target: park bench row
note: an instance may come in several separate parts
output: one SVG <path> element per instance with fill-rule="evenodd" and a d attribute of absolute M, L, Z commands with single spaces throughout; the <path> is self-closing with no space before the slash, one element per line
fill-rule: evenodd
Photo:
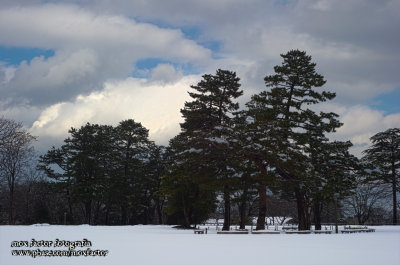
<path fill-rule="evenodd" d="M 297 230 L 291 230 L 287 229 L 282 231 L 280 231 L 274 230 L 276 231 L 267 231 L 263 230 L 259 231 L 255 230 L 254 231 L 250 231 L 251 234 L 282 234 L 280 233 L 287 234 L 331 234 L 334 232 L 331 230 L 303 230 L 299 231 Z M 340 231 L 342 233 L 354 233 L 371 232 L 375 232 L 375 229 L 365 227 L 361 228 L 355 228 L 345 227 L 345 229 Z M 217 231 L 217 234 L 248 234 L 249 232 L 246 228 L 245 230 L 241 230 L 221 231 Z M 195 229 L 194 232 L 196 234 L 207 234 L 207 228 L 203 229 Z"/>
<path fill-rule="evenodd" d="M 284 231 L 283 234 L 330 234 L 333 232 L 330 230 L 316 230 L 312 231 L 310 230 L 306 230 L 304 231 Z M 236 231 L 217 231 L 217 234 L 249 234 L 249 232 L 250 231 L 244 230 L 238 230 Z M 281 232 L 279 231 L 251 231 L 250 233 L 253 234 L 281 234 Z M 196 234 L 207 234 L 207 229 L 198 229 L 194 230 L 195 235 Z"/>
<path fill-rule="evenodd" d="M 316 230 L 312 231 L 310 230 L 307 230 L 303 231 L 283 231 L 282 235 L 283 234 L 330 234 L 333 232 L 330 230 Z M 250 232 L 246 231 L 218 231 L 217 234 L 247 234 Z M 252 231 L 251 234 L 281 234 L 281 232 L 279 231 Z"/>
<path fill-rule="evenodd" d="M 347 229 L 341 230 L 341 233 L 355 233 L 370 232 L 375 232 L 375 229 L 367 228 L 363 228 L 365 229 Z"/>

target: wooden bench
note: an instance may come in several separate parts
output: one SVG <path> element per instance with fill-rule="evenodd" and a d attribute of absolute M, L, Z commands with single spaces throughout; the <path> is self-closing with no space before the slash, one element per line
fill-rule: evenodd
<path fill-rule="evenodd" d="M 375 232 L 375 229 L 371 229 L 365 228 L 363 229 L 347 229 L 341 230 L 341 233 L 355 233 L 370 232 Z"/>
<path fill-rule="evenodd" d="M 248 234 L 248 231 L 217 231 L 217 234 Z"/>
<path fill-rule="evenodd" d="M 299 229 L 295 226 L 284 226 L 283 225 L 282 230 L 296 230 Z"/>
<path fill-rule="evenodd" d="M 347 229 L 345 230 L 341 230 L 341 233 L 357 233 L 361 232 L 360 229 L 353 229 L 349 230 L 351 229 Z"/>
<path fill-rule="evenodd" d="M 313 230 L 314 234 L 331 234 L 332 232 L 332 230 L 314 230 L 314 232 Z"/>
<path fill-rule="evenodd" d="M 361 229 L 368 229 L 368 227 L 366 226 L 353 226 L 353 227 L 349 225 L 350 226 L 344 226 L 344 230 L 348 230 Z"/>
<path fill-rule="evenodd" d="M 250 233 L 255 234 L 280 234 L 280 231 L 253 231 Z"/>
<path fill-rule="evenodd" d="M 298 231 L 285 231 L 285 234 L 311 234 L 312 231 L 308 230 L 302 230 Z"/>

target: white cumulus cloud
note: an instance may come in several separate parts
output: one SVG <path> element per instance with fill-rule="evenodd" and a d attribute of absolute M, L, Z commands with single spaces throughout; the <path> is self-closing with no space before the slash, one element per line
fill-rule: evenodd
<path fill-rule="evenodd" d="M 371 144 L 369 138 L 375 134 L 386 130 L 390 128 L 400 128 L 400 113 L 385 115 L 383 111 L 376 110 L 364 105 L 358 105 L 353 107 L 335 106 L 334 111 L 340 115 L 340 120 L 344 125 L 338 129 L 336 133 L 332 134 L 331 138 L 345 141 L 350 140 L 353 144 L 352 153 L 360 157 L 362 155 L 362 151 L 366 149 Z"/>
<path fill-rule="evenodd" d="M 32 133 L 50 139 L 58 139 L 58 144 L 63 139 L 67 137 L 68 130 L 72 127 L 79 127 L 83 125 L 87 122 L 94 123 L 116 125 L 121 121 L 127 119 L 133 119 L 143 125 L 150 130 L 150 138 L 160 144 L 168 144 L 168 140 L 177 134 L 180 130 L 179 123 L 183 121 L 179 110 L 183 107 L 184 102 L 189 99 L 187 92 L 191 85 L 198 81 L 199 76 L 184 76 L 174 81 L 163 82 L 159 79 L 153 81 L 149 80 L 134 78 L 128 78 L 124 80 L 106 83 L 105 88 L 101 91 L 93 92 L 88 95 L 80 95 L 73 101 L 53 105 L 45 109 L 34 123 L 31 129 Z M 158 69 L 154 73 L 158 75 Z"/>

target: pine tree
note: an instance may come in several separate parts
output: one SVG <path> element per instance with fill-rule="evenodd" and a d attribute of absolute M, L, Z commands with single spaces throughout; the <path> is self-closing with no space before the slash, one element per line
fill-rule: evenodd
<path fill-rule="evenodd" d="M 350 194 L 355 187 L 355 178 L 360 166 L 357 158 L 349 153 L 349 149 L 352 145 L 349 141 L 347 142 L 334 141 L 320 144 L 319 148 L 316 148 L 310 158 L 311 163 L 307 172 L 307 179 L 305 180 L 307 189 L 305 193 L 310 195 L 312 209 L 314 214 L 315 230 L 321 230 L 321 213 L 323 205 L 327 205 L 330 203 L 336 203 Z"/>
<path fill-rule="evenodd" d="M 68 132 L 71 134 L 60 148 L 53 148 L 41 157 L 40 168 L 46 173 L 48 177 L 53 178 L 65 194 L 68 204 L 70 221 L 74 212 L 74 206 L 81 203 L 84 207 L 84 218 L 83 222 L 91 224 L 98 224 L 103 214 L 105 224 L 131 224 L 152 222 L 155 211 L 154 200 L 159 177 L 154 170 L 157 166 L 152 153 L 156 147 L 148 138 L 148 130 L 133 120 L 124 120 L 116 127 L 104 125 L 88 124 L 78 129 L 73 128 Z"/>
<path fill-rule="evenodd" d="M 323 205 L 340 199 L 347 195 L 353 187 L 355 172 L 359 169 L 358 159 L 349 153 L 349 148 L 353 145 L 349 142 L 343 142 L 338 141 L 330 142 L 325 135 L 326 132 L 332 132 L 342 124 L 337 120 L 338 115 L 334 113 L 323 113 L 317 114 L 309 110 L 304 112 L 308 117 L 303 126 L 305 132 L 302 138 L 302 142 L 298 143 L 302 145 L 302 152 L 307 155 L 307 160 L 304 160 L 306 166 L 304 175 L 297 175 L 305 185 L 303 185 L 303 193 L 307 195 L 305 205 L 312 205 L 316 229 L 320 229 L 321 225 L 320 220 L 320 215 Z M 305 219 L 309 222 L 309 216 Z"/>
<path fill-rule="evenodd" d="M 282 55 L 283 61 L 282 65 L 274 67 L 275 74 L 265 77 L 265 85 L 272 90 L 253 96 L 248 105 L 248 114 L 251 119 L 250 128 L 253 132 L 252 139 L 257 148 L 247 154 L 259 167 L 262 173 L 267 176 L 268 169 L 272 169 L 270 179 L 276 178 L 284 184 L 286 188 L 292 190 L 297 201 L 299 225 L 299 230 L 306 230 L 310 228 L 309 197 L 306 187 L 308 177 L 306 173 L 310 166 L 313 141 L 322 142 L 326 141 L 325 133 L 333 132 L 340 124 L 336 119 L 337 115 L 330 113 L 316 113 L 307 107 L 334 98 L 336 94 L 324 91 L 319 92 L 315 90 L 326 83 L 323 76 L 315 72 L 316 63 L 311 62 L 311 57 L 296 49 Z M 260 196 L 260 200 L 264 200 L 265 196 Z M 310 134 L 315 135 L 310 138 Z"/>
<path fill-rule="evenodd" d="M 86 125 L 78 129 L 72 128 L 70 130 L 71 137 L 66 139 L 64 144 L 61 148 L 65 156 L 64 161 L 68 166 L 68 171 L 63 173 L 69 174 L 71 184 L 73 197 L 73 201 L 82 203 L 84 207 L 84 223 L 89 224 L 95 223 L 98 220 L 93 220 L 93 206 L 96 201 L 101 201 L 104 188 L 107 166 L 105 157 L 112 143 L 112 139 L 110 135 L 112 128 L 111 126 L 105 126 L 87 123 Z"/>
<path fill-rule="evenodd" d="M 67 198 L 69 210 L 69 219 L 73 220 L 73 205 L 77 203 L 82 203 L 84 207 L 84 223 L 91 224 L 97 222 L 97 219 L 93 220 L 93 215 L 99 217 L 97 212 L 93 214 L 92 210 L 96 201 L 98 206 L 104 198 L 105 191 L 107 187 L 107 181 L 109 173 L 112 168 L 109 158 L 114 156 L 108 154 L 112 149 L 113 139 L 112 134 L 113 128 L 110 126 L 105 126 L 87 123 L 87 124 L 78 129 L 72 128 L 68 132 L 72 135 L 66 139 L 60 148 L 53 148 L 40 158 L 40 163 L 39 168 L 43 170 L 48 176 L 56 181 L 64 192 Z"/>
<path fill-rule="evenodd" d="M 234 189 L 236 196 L 236 200 L 238 204 L 239 212 L 239 229 L 244 229 L 247 222 L 249 203 L 255 196 L 257 193 L 257 176 L 259 175 L 259 171 L 252 161 L 248 160 L 241 156 L 237 156 L 237 158 L 234 167 L 235 173 L 231 179 L 234 185 Z"/>
<path fill-rule="evenodd" d="M 164 210 L 169 217 L 169 223 L 177 223 L 186 228 L 190 228 L 192 224 L 196 224 L 206 220 L 211 213 L 215 210 L 215 191 L 211 189 L 202 187 L 203 185 L 198 183 L 194 177 L 195 172 L 206 173 L 207 165 L 198 160 L 198 153 L 202 151 L 194 148 L 188 149 L 189 139 L 185 134 L 180 134 L 169 141 L 171 142 L 167 148 L 165 156 L 167 165 L 165 174 L 162 178 L 159 196 L 165 196 L 167 201 Z"/>
<path fill-rule="evenodd" d="M 165 220 L 163 210 L 165 205 L 166 199 L 160 192 L 162 183 L 162 179 L 166 172 L 167 163 L 166 148 L 163 146 L 158 146 L 152 142 L 149 146 L 149 156 L 148 160 L 146 164 L 146 179 L 148 179 L 148 186 L 150 187 L 148 195 L 147 205 L 150 205 L 151 201 L 154 201 L 154 206 L 155 216 L 154 223 L 159 224 L 165 224 Z"/>
<path fill-rule="evenodd" d="M 399 192 L 400 164 L 400 128 L 392 128 L 382 132 L 378 133 L 371 137 L 372 146 L 364 151 L 364 157 L 372 166 L 374 170 L 370 172 L 372 179 L 377 179 L 385 183 L 390 183 L 392 187 L 393 216 L 393 224 L 397 224 L 397 192 Z"/>
<path fill-rule="evenodd" d="M 267 190 L 266 186 L 271 184 L 273 180 L 273 173 L 265 162 L 265 157 L 270 156 L 274 147 L 273 142 L 269 139 L 274 136 L 272 123 L 273 119 L 267 115 L 271 114 L 265 111 L 266 105 L 260 100 L 254 100 L 255 98 L 260 99 L 256 94 L 251 102 L 247 103 L 248 111 L 238 112 L 234 122 L 234 128 L 230 136 L 229 142 L 232 144 L 236 160 L 250 161 L 252 163 L 246 163 L 245 172 L 242 176 L 241 180 L 251 184 L 249 188 L 257 190 L 258 196 L 258 214 L 256 230 L 261 230 L 265 229 L 266 209 L 266 194 Z M 235 164 L 240 165 L 244 162 Z"/>
<path fill-rule="evenodd" d="M 120 121 L 120 123 L 115 129 L 115 138 L 116 156 L 114 157 L 118 162 L 119 166 L 113 179 L 113 180 L 117 185 L 115 189 L 121 191 L 116 195 L 121 214 L 121 224 L 128 224 L 130 219 L 134 223 L 140 222 L 138 219 L 140 214 L 144 212 L 145 208 L 142 202 L 143 193 L 148 191 L 145 189 L 146 183 L 145 170 L 144 166 L 147 161 L 148 149 L 150 142 L 148 139 L 148 130 L 139 123 L 136 122 L 132 119 Z M 133 216 L 129 216 L 131 212 Z"/>
<path fill-rule="evenodd" d="M 207 168 L 202 172 L 195 172 L 188 174 L 195 177 L 196 181 L 203 184 L 209 183 L 211 189 L 217 189 L 222 190 L 224 202 L 224 230 L 229 230 L 230 224 L 230 211 L 231 207 L 230 199 L 232 191 L 232 186 L 229 180 L 234 173 L 231 166 L 229 168 L 229 155 L 233 153 L 231 147 L 227 139 L 232 127 L 232 113 L 238 110 L 239 104 L 232 101 L 244 93 L 240 89 L 239 79 L 234 72 L 218 69 L 215 75 L 203 75 L 203 79 L 197 85 L 191 86 L 196 92 L 188 92 L 193 101 L 187 102 L 181 112 L 185 121 L 181 124 L 182 132 L 188 137 L 189 143 L 189 148 L 193 148 L 200 151 L 195 159 L 202 162 L 206 162 Z"/>

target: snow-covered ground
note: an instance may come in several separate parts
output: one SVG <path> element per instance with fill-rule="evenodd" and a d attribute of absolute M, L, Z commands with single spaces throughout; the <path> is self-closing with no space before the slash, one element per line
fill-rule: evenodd
<path fill-rule="evenodd" d="M 120 265 L 171 264 L 175 265 L 206 264 L 226 265 L 281 264 L 332 264 L 337 265 L 346 264 L 379 265 L 400 264 L 400 226 L 393 226 L 375 227 L 376 233 L 336 234 L 324 234 L 290 235 L 286 234 L 272 235 L 268 234 L 260 235 L 224 235 L 216 234 L 215 227 L 210 229 L 208 234 L 194 234 L 192 230 L 179 230 L 166 226 L 119 226 L 115 227 L 97 226 L 62 226 L 35 225 L 31 226 L 0 226 L 0 265 L 46 264 L 71 264 Z M 84 247 L 74 247 L 75 255 L 82 255 L 73 257 L 57 256 L 47 257 L 13 256 L 11 251 L 20 250 L 30 250 L 39 255 L 38 248 L 44 254 L 61 255 L 60 250 L 64 250 L 63 254 L 68 254 L 68 247 L 64 246 L 53 247 L 58 238 L 58 244 L 68 245 L 76 241 L 83 241 Z M 30 246 L 32 239 L 37 241 L 44 240 L 53 246 Z M 91 255 L 107 255 L 105 256 L 84 256 L 88 248 L 93 251 Z M 96 252 L 96 250 L 103 250 L 109 252 Z M 15 246 L 25 244 L 29 246 Z"/>

